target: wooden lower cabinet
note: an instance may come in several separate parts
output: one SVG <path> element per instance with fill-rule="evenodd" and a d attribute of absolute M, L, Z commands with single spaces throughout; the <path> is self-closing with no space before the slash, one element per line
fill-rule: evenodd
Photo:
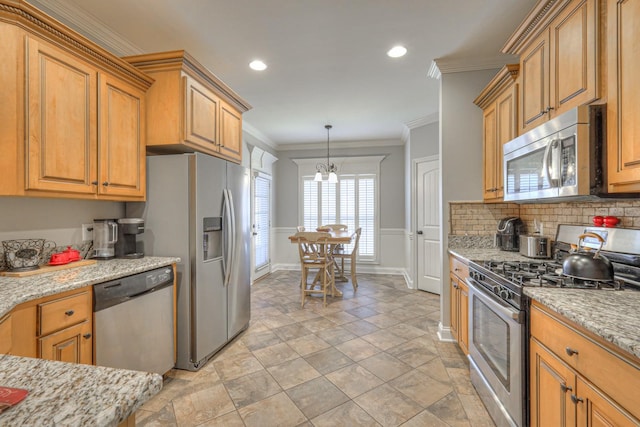
<path fill-rule="evenodd" d="M 87 287 L 43 298 L 19 305 L 10 313 L 11 319 L 11 354 L 18 356 L 31 357 L 68 362 L 89 364 L 93 364 L 93 333 L 92 286 Z"/>
<path fill-rule="evenodd" d="M 451 324 L 450 328 L 452 336 L 454 337 L 465 354 L 468 354 L 469 328 L 469 306 L 468 287 L 464 279 L 469 276 L 468 267 L 462 260 L 450 255 L 450 306 Z"/>
<path fill-rule="evenodd" d="M 546 310 L 541 308 L 534 302 L 531 313 L 530 370 L 530 414 L 532 427 L 561 426 L 640 426 L 640 409 L 637 404 L 637 386 L 640 379 L 640 361 L 630 356 L 620 354 L 608 346 L 599 343 L 575 325 L 563 322 L 561 318 Z"/>
<path fill-rule="evenodd" d="M 92 335 L 92 324 L 90 320 L 85 320 L 83 323 L 40 338 L 38 340 L 40 358 L 44 359 L 75 363 L 92 364 L 93 355 L 92 348 L 93 344 Z"/>

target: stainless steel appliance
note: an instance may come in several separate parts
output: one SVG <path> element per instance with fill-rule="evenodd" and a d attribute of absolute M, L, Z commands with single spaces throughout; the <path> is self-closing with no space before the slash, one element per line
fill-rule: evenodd
<path fill-rule="evenodd" d="M 527 382 L 528 362 L 528 313 L 529 301 L 522 289 L 527 286 L 560 287 L 612 291 L 627 291 L 640 290 L 640 230 L 631 230 L 569 225 L 560 225 L 557 230 L 552 259 L 520 262 L 494 260 L 469 262 L 470 277 L 466 280 L 469 287 L 469 357 L 472 382 L 492 417 L 498 426 L 528 426 L 528 386 Z M 584 233 L 595 233 L 602 237 L 605 243 L 593 238 L 584 238 L 582 245 L 596 249 L 602 244 L 601 252 L 612 262 L 614 269 L 614 280 L 606 281 L 570 277 L 563 274 L 563 262 L 571 253 L 571 247 Z"/>
<path fill-rule="evenodd" d="M 529 258 L 551 258 L 551 245 L 550 240 L 548 237 L 537 235 L 520 235 L 519 240 L 519 253 Z"/>
<path fill-rule="evenodd" d="M 115 255 L 117 258 L 134 259 L 141 258 L 144 256 L 144 252 L 137 247 L 137 236 L 143 233 L 145 228 L 144 221 L 142 218 L 121 218 L 117 220 L 118 237 L 115 246 Z"/>
<path fill-rule="evenodd" d="M 581 198 L 585 199 L 607 196 L 606 177 L 606 162 L 604 157 L 605 143 L 605 114 L 606 110 L 604 105 L 579 106 L 558 116 L 505 144 L 503 148 L 504 156 L 504 201 L 545 201 L 556 201 L 560 198 Z"/>
<path fill-rule="evenodd" d="M 146 203 L 126 203 L 127 216 L 144 218 L 146 228 L 143 236 L 144 252 L 149 255 L 178 256 L 182 259 L 178 266 L 177 323 L 177 369 L 198 370 L 216 352 L 248 326 L 250 318 L 250 224 L 249 194 L 250 176 L 247 168 L 205 154 L 191 153 L 187 154 L 147 156 L 148 187 Z"/>
<path fill-rule="evenodd" d="M 516 217 L 511 217 L 507 218 L 504 218 L 499 221 L 495 237 L 496 241 L 496 246 L 500 249 L 506 251 L 513 251 L 517 252 L 519 249 L 519 237 L 524 231 L 524 224 L 520 218 Z"/>
<path fill-rule="evenodd" d="M 173 285 L 174 276 L 172 267 L 165 267 L 111 281 L 94 285 L 94 299 L 95 357 L 97 365 L 118 368 L 154 372 L 162 375 L 174 367 L 174 320 Z"/>
<path fill-rule="evenodd" d="M 92 258 L 99 259 L 111 259 L 115 257 L 115 244 L 117 240 L 118 227 L 115 219 L 94 219 L 93 226 L 93 253 Z"/>

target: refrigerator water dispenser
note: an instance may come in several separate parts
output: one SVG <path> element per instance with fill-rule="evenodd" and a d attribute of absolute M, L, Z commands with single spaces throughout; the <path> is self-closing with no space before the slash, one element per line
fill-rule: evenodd
<path fill-rule="evenodd" d="M 222 217 L 205 217 L 203 220 L 203 257 L 204 261 L 210 260 L 222 257 Z"/>

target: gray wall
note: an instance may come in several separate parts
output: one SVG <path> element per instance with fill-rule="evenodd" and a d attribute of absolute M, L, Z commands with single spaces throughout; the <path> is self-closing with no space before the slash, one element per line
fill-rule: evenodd
<path fill-rule="evenodd" d="M 404 145 L 392 145 L 381 147 L 349 148 L 331 148 L 331 157 L 386 155 L 385 159 L 381 162 L 380 169 L 380 228 L 404 228 L 404 198 L 405 190 Z M 278 189 L 275 196 L 274 227 L 294 227 L 298 225 L 298 194 L 299 188 L 297 165 L 290 159 L 295 158 L 321 158 L 326 157 L 326 150 L 319 149 L 311 150 L 280 150 L 276 153 L 279 160 L 274 164 L 274 187 Z"/>
<path fill-rule="evenodd" d="M 82 242 L 81 224 L 89 223 L 98 218 L 117 218 L 124 217 L 124 203 L 118 202 L 76 200 L 38 198 L 0 197 L 0 240 L 23 238 L 43 238 L 55 241 L 59 245 L 78 243 Z"/>
<path fill-rule="evenodd" d="M 442 216 L 441 240 L 442 244 L 442 286 L 441 323 L 447 329 L 450 325 L 450 298 L 448 282 L 449 267 L 447 254 L 449 225 L 449 201 L 482 200 L 482 170 L 483 166 L 482 139 L 482 110 L 475 105 L 473 101 L 498 70 L 484 70 L 471 72 L 443 73 L 441 78 L 440 127 L 440 144 Z"/>
<path fill-rule="evenodd" d="M 410 130 L 409 140 L 405 146 L 405 170 L 407 171 L 405 178 L 405 207 L 405 227 L 408 231 L 413 230 L 413 208 L 412 204 L 413 196 L 411 193 L 412 189 L 412 175 L 411 171 L 412 165 L 412 160 L 437 155 L 439 154 L 439 122 L 434 122 Z"/>

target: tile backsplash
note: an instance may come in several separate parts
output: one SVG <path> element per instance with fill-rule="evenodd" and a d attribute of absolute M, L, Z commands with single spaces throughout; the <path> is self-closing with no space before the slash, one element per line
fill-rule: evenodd
<path fill-rule="evenodd" d="M 569 224 L 592 225 L 592 217 L 598 215 L 605 216 L 609 215 L 618 217 L 621 221 L 618 227 L 640 229 L 640 194 L 638 200 L 591 202 L 554 203 L 534 204 L 523 204 L 507 203 L 487 204 L 480 202 L 450 202 L 450 235 L 494 235 L 499 219 L 510 216 L 519 216 L 525 224 L 527 234 L 535 231 L 534 220 L 543 225 L 542 234 L 554 238 L 558 224 Z"/>

